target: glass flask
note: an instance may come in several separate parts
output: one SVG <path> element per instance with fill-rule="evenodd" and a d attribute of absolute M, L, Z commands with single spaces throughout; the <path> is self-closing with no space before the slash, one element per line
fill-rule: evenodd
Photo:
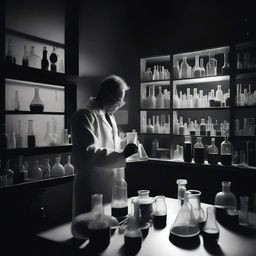
<path fill-rule="evenodd" d="M 195 57 L 195 67 L 194 65 L 193 70 L 194 76 L 195 78 L 200 77 L 200 74 L 201 70 L 199 64 L 199 57 L 197 54 Z"/>
<path fill-rule="evenodd" d="M 200 58 L 200 77 L 205 77 L 205 73 L 204 62 L 203 58 Z"/>
<path fill-rule="evenodd" d="M 114 168 L 114 173 L 113 182 L 112 193 L 111 212 L 112 216 L 116 217 L 118 220 L 122 220 L 124 218 L 128 215 L 128 209 L 127 190 L 127 184 L 124 178 L 124 168 L 116 168 L 115 170 Z"/>
<path fill-rule="evenodd" d="M 56 72 L 57 70 L 57 69 L 56 63 L 58 59 L 56 52 L 56 46 L 53 46 L 53 48 L 52 53 L 51 53 L 49 58 L 51 63 L 51 71 L 52 71 Z"/>
<path fill-rule="evenodd" d="M 209 59 L 206 65 L 206 75 L 209 76 L 216 76 L 217 74 L 217 61 L 214 57 L 214 55 L 211 56 L 210 52 L 209 54 Z"/>
<path fill-rule="evenodd" d="M 148 122 L 148 124 L 146 128 L 146 132 L 149 133 L 154 133 L 154 127 L 151 123 L 151 119 L 149 117 Z"/>
<path fill-rule="evenodd" d="M 35 54 L 35 51 L 34 46 L 31 46 L 31 48 L 29 56 L 29 66 L 35 68 L 40 68 L 40 64 L 41 60 L 40 57 Z"/>
<path fill-rule="evenodd" d="M 67 157 L 67 161 L 65 165 L 64 164 L 65 175 L 73 175 L 74 173 L 74 166 L 71 164 L 70 159 L 71 161 L 71 157 L 69 154 Z"/>
<path fill-rule="evenodd" d="M 174 96 L 173 94 L 173 108 L 180 108 L 180 99 L 178 95 L 176 87 L 174 87 L 173 92 Z"/>
<path fill-rule="evenodd" d="M 189 192 L 186 191 L 185 194 L 184 199 L 184 203 L 180 209 L 170 230 L 170 233 L 174 235 L 179 237 L 186 238 L 197 236 L 200 232 L 200 230 L 198 226 L 198 224 L 194 216 L 191 204 L 189 203 L 188 196 Z"/>
<path fill-rule="evenodd" d="M 14 111 L 19 111 L 20 110 L 20 106 L 19 97 L 18 90 L 15 90 L 14 105 L 13 103 L 14 109 Z"/>
<path fill-rule="evenodd" d="M 22 65 L 26 67 L 29 67 L 29 60 L 27 52 L 27 47 L 28 46 L 24 45 L 24 52 L 22 60 Z"/>
<path fill-rule="evenodd" d="M 196 137 L 197 141 L 194 146 L 194 162 L 197 164 L 203 164 L 204 162 L 204 146 L 202 142 L 202 137 Z"/>
<path fill-rule="evenodd" d="M 164 89 L 164 108 L 169 108 L 170 106 L 170 91 L 169 91 L 166 89 Z"/>
<path fill-rule="evenodd" d="M 60 154 L 58 157 L 57 155 L 56 159 L 55 157 L 56 161 L 54 165 L 52 168 L 52 177 L 60 177 L 65 175 L 65 170 L 63 166 L 60 162 L 61 158 Z"/>
<path fill-rule="evenodd" d="M 12 40 L 10 37 L 8 40 L 8 48 L 7 53 L 5 57 L 6 64 L 7 63 L 11 63 L 15 64 L 16 62 L 16 60 L 13 54 L 12 47 Z"/>
<path fill-rule="evenodd" d="M 191 162 L 192 160 L 192 149 L 191 136 L 185 136 L 184 148 L 183 153 L 183 157 L 185 162 Z"/>
<path fill-rule="evenodd" d="M 219 160 L 219 151 L 216 145 L 215 144 L 215 138 L 211 138 L 211 144 L 207 149 L 207 155 L 208 163 L 212 165 L 217 165 Z"/>
<path fill-rule="evenodd" d="M 156 107 L 157 109 L 161 109 L 164 108 L 164 94 L 162 92 L 162 88 L 160 85 L 158 88 L 158 94 L 156 98 Z"/>
<path fill-rule="evenodd" d="M 23 138 L 22 140 L 21 129 L 21 120 L 18 120 L 18 125 L 16 135 L 16 148 L 22 148 L 22 142 Z"/>
<path fill-rule="evenodd" d="M 221 88 L 221 85 L 217 85 L 217 88 L 215 100 L 215 107 L 220 107 L 222 106 L 222 102 L 224 102 L 224 97 L 223 92 Z"/>
<path fill-rule="evenodd" d="M 45 46 L 43 49 L 43 54 L 41 62 L 41 69 L 45 70 L 49 70 L 49 62 L 47 58 L 47 49 Z"/>
<path fill-rule="evenodd" d="M 125 243 L 125 247 L 126 251 L 127 251 L 132 254 L 132 255 L 137 253 L 140 250 L 143 238 L 143 236 L 142 232 L 140 228 L 138 217 L 139 213 L 139 209 L 137 203 L 136 204 L 136 199 L 132 199 L 131 204 L 131 214 L 129 218 L 128 217 L 127 227 L 125 231 L 124 238 Z"/>
<path fill-rule="evenodd" d="M 29 177 L 32 179 L 43 179 L 43 172 L 41 168 L 38 160 L 36 160 L 33 167 L 31 172 L 30 173 Z"/>
<path fill-rule="evenodd" d="M 181 64 L 180 71 L 180 78 L 182 79 L 190 77 L 188 76 L 189 70 L 189 66 L 187 62 L 187 57 L 183 57 L 183 60 Z"/>
<path fill-rule="evenodd" d="M 27 146 L 28 148 L 35 147 L 36 145 L 35 137 L 34 133 L 33 124 L 33 120 L 28 120 L 28 129 L 27 142 Z"/>
<path fill-rule="evenodd" d="M 150 86 L 149 89 L 149 95 L 147 99 L 148 102 L 147 103 L 148 108 L 151 109 L 155 109 L 156 107 L 156 101 L 155 92 L 155 88 L 154 86 Z"/>
<path fill-rule="evenodd" d="M 201 119 L 201 122 L 199 127 L 200 131 L 200 135 L 202 136 L 206 136 L 206 126 L 205 119 Z"/>
<path fill-rule="evenodd" d="M 221 164 L 224 165 L 232 165 L 232 145 L 230 141 L 229 143 L 228 137 L 226 134 L 225 139 L 221 144 L 221 153 L 220 151 L 221 157 Z"/>
<path fill-rule="evenodd" d="M 249 197 L 247 196 L 242 196 L 238 197 L 240 198 L 240 203 L 239 220 L 239 224 L 243 226 L 247 226 L 249 225 L 248 218 L 248 205 Z"/>
<path fill-rule="evenodd" d="M 30 105 L 30 111 L 34 113 L 42 113 L 44 109 L 44 105 L 42 101 L 39 96 L 39 88 L 35 88 L 35 92 L 34 97 L 31 102 Z"/>
<path fill-rule="evenodd" d="M 45 158 L 47 159 L 43 159 L 43 162 L 41 168 L 43 173 L 43 177 L 44 179 L 52 177 L 51 176 L 51 167 L 49 163 L 49 159 Z"/>
<path fill-rule="evenodd" d="M 179 202 L 179 205 L 183 205 L 184 201 L 184 198 L 186 190 L 187 180 L 185 179 L 180 179 L 176 180 L 176 182 L 177 186 L 178 184 L 177 189 L 177 198 Z"/>
<path fill-rule="evenodd" d="M 103 195 L 101 194 L 95 194 L 91 195 L 91 200 L 92 208 L 91 213 L 93 216 L 89 222 L 88 225 L 88 233 L 90 241 L 90 244 L 94 249 L 99 250 L 105 249 L 109 244 L 110 242 L 111 233 L 110 224 L 107 218 L 105 218 L 104 210 L 103 205 Z"/>
<path fill-rule="evenodd" d="M 189 193 L 188 196 L 189 203 L 191 204 L 194 216 L 199 225 L 200 228 L 202 228 L 205 221 L 205 214 L 202 208 L 201 207 L 201 199 L 200 201 L 201 192 L 198 190 L 188 190 Z"/>
<path fill-rule="evenodd" d="M 154 133 L 161 133 L 160 129 L 160 125 L 159 116 L 156 116 L 156 122 L 154 128 Z"/>
<path fill-rule="evenodd" d="M 153 219 L 154 227 L 158 229 L 161 229 L 165 227 L 166 226 L 167 216 L 167 206 L 165 200 L 165 196 L 161 195 L 157 196 L 156 196 L 154 201 L 153 208 Z"/>
<path fill-rule="evenodd" d="M 153 76 L 152 79 L 155 80 L 159 80 L 160 79 L 160 75 L 157 64 L 156 66 L 154 66 Z"/>
<path fill-rule="evenodd" d="M 216 208 L 229 209 L 236 209 L 237 207 L 237 200 L 235 195 L 231 191 L 231 182 L 229 181 L 222 181 L 222 191 L 217 193 L 215 197 L 215 206 Z"/>
<path fill-rule="evenodd" d="M 206 220 L 205 224 L 203 228 L 203 234 L 204 242 L 207 243 L 213 243 L 218 241 L 219 237 L 219 228 L 216 221 L 215 210 L 216 209 L 212 206 L 208 206 L 206 210 Z"/>
<path fill-rule="evenodd" d="M 138 198 L 139 206 L 141 214 L 141 218 L 143 222 L 144 221 L 151 222 L 153 215 L 153 198 L 152 198 L 149 196 L 150 192 L 149 190 L 139 190 L 138 193 Z"/>
<path fill-rule="evenodd" d="M 228 60 L 228 53 L 224 53 L 224 63 L 222 67 L 221 68 L 221 74 L 224 75 L 228 75 L 230 70 L 230 66 Z"/>
<path fill-rule="evenodd" d="M 141 108 L 145 109 L 148 108 L 147 103 L 147 98 L 146 93 L 147 91 L 146 86 L 145 88 L 141 88 Z"/>
<path fill-rule="evenodd" d="M 44 143 L 46 146 L 50 145 L 53 139 L 53 138 L 50 128 L 50 121 L 47 121 L 46 126 L 46 132 L 44 138 Z"/>

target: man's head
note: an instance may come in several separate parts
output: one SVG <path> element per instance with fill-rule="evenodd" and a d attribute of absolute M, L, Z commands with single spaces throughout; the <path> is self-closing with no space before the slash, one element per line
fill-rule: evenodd
<path fill-rule="evenodd" d="M 106 111 L 107 113 L 111 114 L 118 110 L 118 109 L 126 103 L 123 100 L 125 95 L 125 91 L 129 89 L 129 87 L 126 83 L 121 77 L 115 75 L 111 75 L 107 77 L 101 82 L 99 90 L 96 99 L 100 107 Z"/>

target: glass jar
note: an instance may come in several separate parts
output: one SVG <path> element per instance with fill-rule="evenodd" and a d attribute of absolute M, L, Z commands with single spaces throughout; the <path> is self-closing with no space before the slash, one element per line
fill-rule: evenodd
<path fill-rule="evenodd" d="M 180 179 L 176 180 L 176 182 L 177 186 L 178 184 L 177 189 L 177 198 L 179 202 L 179 205 L 183 205 L 184 201 L 184 197 L 186 190 L 187 180 L 185 179 Z"/>
<path fill-rule="evenodd" d="M 165 227 L 166 226 L 167 212 L 167 206 L 165 200 L 165 196 L 161 195 L 155 197 L 153 208 L 153 219 L 154 227 L 158 229 L 161 229 Z"/>
<path fill-rule="evenodd" d="M 192 160 L 192 149 L 191 136 L 185 136 L 184 148 L 183 153 L 183 157 L 185 162 L 191 162 Z"/>
<path fill-rule="evenodd" d="M 194 146 L 194 162 L 197 164 L 203 164 L 204 162 L 204 146 L 202 142 L 202 137 L 197 137 L 197 141 Z"/>
<path fill-rule="evenodd" d="M 224 165 L 232 165 L 232 145 L 230 141 L 229 143 L 228 136 L 225 136 L 225 140 L 221 143 L 221 164 Z"/>
<path fill-rule="evenodd" d="M 219 151 L 216 145 L 215 144 L 215 138 L 211 138 L 211 144 L 208 148 L 207 151 L 207 155 L 208 163 L 212 165 L 217 165 L 219 160 Z"/>
<path fill-rule="evenodd" d="M 138 200 L 141 213 L 141 219 L 144 221 L 151 222 L 153 214 L 153 199 L 149 196 L 150 192 L 149 190 L 139 190 L 138 193 Z"/>

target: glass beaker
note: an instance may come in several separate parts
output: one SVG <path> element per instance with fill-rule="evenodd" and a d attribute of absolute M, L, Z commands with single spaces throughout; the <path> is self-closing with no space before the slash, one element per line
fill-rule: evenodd
<path fill-rule="evenodd" d="M 215 212 L 215 208 L 212 206 L 208 207 L 207 206 L 206 215 L 206 220 L 205 224 L 203 228 L 203 234 L 204 242 L 208 243 L 217 242 L 219 237 L 219 229 L 216 220 Z"/>
<path fill-rule="evenodd" d="M 127 184 L 124 178 L 124 168 L 116 168 L 114 171 L 112 193 L 111 212 L 112 216 L 116 217 L 118 220 L 122 220 L 124 218 L 128 215 L 128 210 L 127 191 Z"/>
<path fill-rule="evenodd" d="M 196 220 L 194 216 L 191 204 L 189 202 L 188 198 L 189 192 L 186 191 L 185 194 L 184 199 L 184 203 L 180 209 L 172 226 L 170 230 L 170 233 L 174 235 L 179 237 L 186 238 L 193 237 L 199 234 L 200 232 L 197 221 Z"/>
<path fill-rule="evenodd" d="M 154 227 L 160 229 L 165 227 L 166 226 L 167 212 L 167 206 L 165 200 L 165 196 L 161 195 L 155 197 L 153 208 L 153 217 Z"/>
<path fill-rule="evenodd" d="M 202 208 L 201 207 L 201 203 L 200 198 L 201 192 L 198 190 L 189 190 L 186 192 L 189 192 L 188 197 L 189 203 L 191 204 L 194 216 L 199 225 L 199 227 L 202 227 L 205 221 L 205 214 Z"/>
<path fill-rule="evenodd" d="M 249 222 L 248 221 L 248 205 L 249 197 L 247 196 L 240 196 L 240 205 L 239 220 L 239 224 L 243 226 L 248 226 Z"/>
<path fill-rule="evenodd" d="M 141 218 L 144 222 L 145 221 L 151 222 L 153 214 L 153 200 L 149 195 L 150 191 L 148 190 L 139 190 L 138 193 L 138 200 L 141 213 Z"/>
<path fill-rule="evenodd" d="M 27 140 L 27 144 L 28 148 L 33 147 L 35 147 L 36 143 L 35 142 L 35 137 L 33 127 L 33 120 L 28 120 L 28 131 Z"/>

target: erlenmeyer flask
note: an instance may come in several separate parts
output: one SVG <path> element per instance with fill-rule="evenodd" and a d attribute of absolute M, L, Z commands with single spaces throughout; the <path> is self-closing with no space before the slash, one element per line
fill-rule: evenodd
<path fill-rule="evenodd" d="M 207 208 L 207 213 L 206 222 L 203 228 L 203 234 L 204 242 L 212 243 L 213 242 L 217 242 L 219 237 L 219 229 L 216 221 L 215 212 L 215 208 L 212 206 L 208 207 Z"/>
<path fill-rule="evenodd" d="M 186 190 L 184 199 L 184 203 L 180 209 L 176 218 L 170 230 L 170 234 L 180 237 L 184 238 L 188 238 L 192 237 L 197 236 L 200 232 L 197 221 L 196 220 L 194 216 L 191 204 L 189 202 L 188 198 L 189 192 L 187 191 Z"/>
<path fill-rule="evenodd" d="M 34 97 L 31 102 L 30 104 L 30 108 L 31 112 L 36 113 L 42 113 L 44 109 L 44 105 L 42 101 L 39 96 L 39 88 L 35 88 L 35 92 Z"/>
<path fill-rule="evenodd" d="M 127 184 L 124 179 L 124 168 L 116 168 L 114 171 L 113 185 L 112 192 L 112 198 L 111 209 L 112 215 L 120 220 L 127 216 L 128 214 L 128 210 L 127 191 Z"/>

